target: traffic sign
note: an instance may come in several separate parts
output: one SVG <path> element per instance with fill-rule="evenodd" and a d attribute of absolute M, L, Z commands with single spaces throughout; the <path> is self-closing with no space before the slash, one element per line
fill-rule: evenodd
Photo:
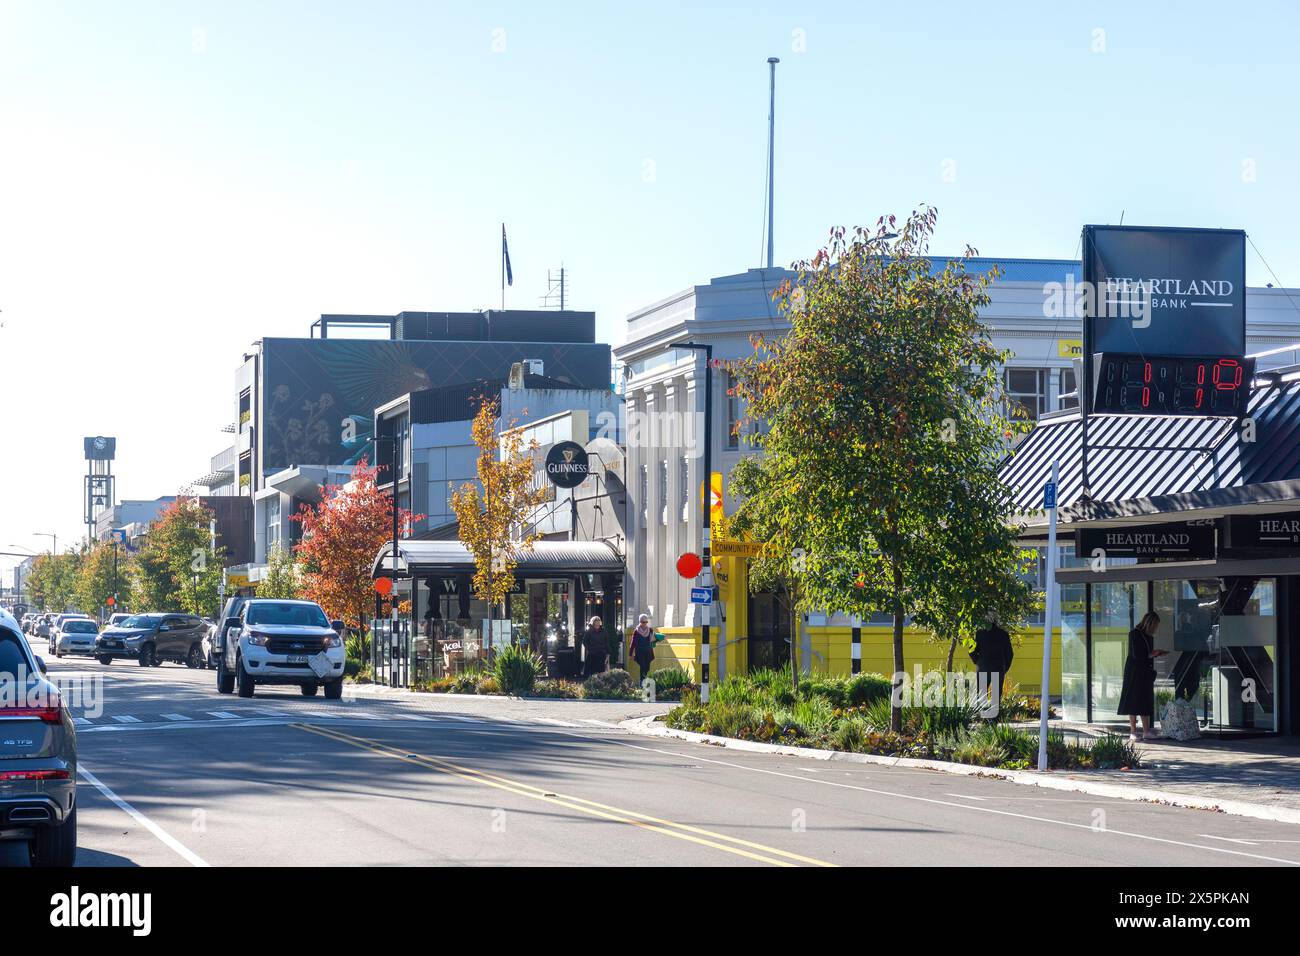
<path fill-rule="evenodd" d="M 1055 481 L 1049 480 L 1044 487 L 1044 509 L 1056 508 L 1057 504 L 1057 487 Z"/>
<path fill-rule="evenodd" d="M 713 598 L 713 589 L 708 587 L 692 587 L 690 598 L 692 604 L 703 605 L 711 605 Z"/>

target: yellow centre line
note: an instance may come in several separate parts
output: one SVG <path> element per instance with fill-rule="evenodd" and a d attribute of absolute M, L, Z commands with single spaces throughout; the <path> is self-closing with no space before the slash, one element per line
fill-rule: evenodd
<path fill-rule="evenodd" d="M 721 834 L 705 829 L 555 792 L 456 764 L 439 757 L 411 753 L 383 744 L 330 729 L 302 724 L 290 724 L 294 728 L 312 733 L 379 754 L 440 771 L 472 783 L 484 785 L 615 822 L 622 823 L 765 863 L 788 867 L 803 863 L 831 868 L 835 864 Z"/>

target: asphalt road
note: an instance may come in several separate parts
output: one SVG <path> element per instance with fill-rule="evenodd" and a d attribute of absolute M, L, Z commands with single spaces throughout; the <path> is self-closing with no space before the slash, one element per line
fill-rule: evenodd
<path fill-rule="evenodd" d="M 1300 865 L 1300 827 L 1211 813 L 1035 789 L 999 781 L 906 769 L 750 754 L 628 733 L 617 721 L 668 709 L 656 704 L 522 701 L 376 693 L 338 702 L 302 697 L 295 688 L 262 688 L 252 701 L 216 694 L 213 671 L 48 659 L 53 676 L 99 678 L 80 685 L 103 693 L 75 710 L 83 775 L 79 786 L 80 866 L 293 865 L 566 865 L 743 866 L 930 865 L 1215 866 Z M 26 866 L 24 847 L 0 843 L 0 866 Z"/>

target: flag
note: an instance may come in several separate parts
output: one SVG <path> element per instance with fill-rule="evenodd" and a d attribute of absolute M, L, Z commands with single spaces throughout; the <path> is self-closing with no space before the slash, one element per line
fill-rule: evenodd
<path fill-rule="evenodd" d="M 502 252 L 504 264 L 504 272 L 507 284 L 513 286 L 513 277 L 509 253 L 505 226 L 502 223 Z"/>

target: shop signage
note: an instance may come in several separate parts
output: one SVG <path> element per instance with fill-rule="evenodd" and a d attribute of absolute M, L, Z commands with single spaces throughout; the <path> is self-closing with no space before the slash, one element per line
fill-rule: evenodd
<path fill-rule="evenodd" d="M 1232 515 L 1225 518 L 1225 548 L 1234 551 L 1262 551 L 1300 553 L 1300 512 L 1287 513 Z"/>
<path fill-rule="evenodd" d="M 711 548 L 711 555 L 716 558 L 729 557 L 739 557 L 750 558 L 759 556 L 765 546 L 760 542 L 720 539 L 714 539 Z"/>
<path fill-rule="evenodd" d="M 589 456 L 583 446 L 573 441 L 563 441 L 554 445 L 547 454 L 545 462 L 546 474 L 551 483 L 560 488 L 575 488 L 585 480 L 589 473 Z"/>
<path fill-rule="evenodd" d="M 1136 558 L 1140 560 L 1212 560 L 1215 556 L 1215 527 L 1213 521 L 1199 522 L 1182 522 L 1101 529 L 1080 529 L 1077 533 L 1076 546 L 1079 557 L 1086 559 L 1103 552 L 1106 558 Z"/>
<path fill-rule="evenodd" d="M 1139 353 L 1150 356 L 1240 357 L 1245 354 L 1245 233 L 1237 230 L 1102 226 L 1090 225 L 1083 228 L 1083 280 L 1093 299 L 1086 311 L 1085 341 L 1089 341 L 1092 352 Z"/>

